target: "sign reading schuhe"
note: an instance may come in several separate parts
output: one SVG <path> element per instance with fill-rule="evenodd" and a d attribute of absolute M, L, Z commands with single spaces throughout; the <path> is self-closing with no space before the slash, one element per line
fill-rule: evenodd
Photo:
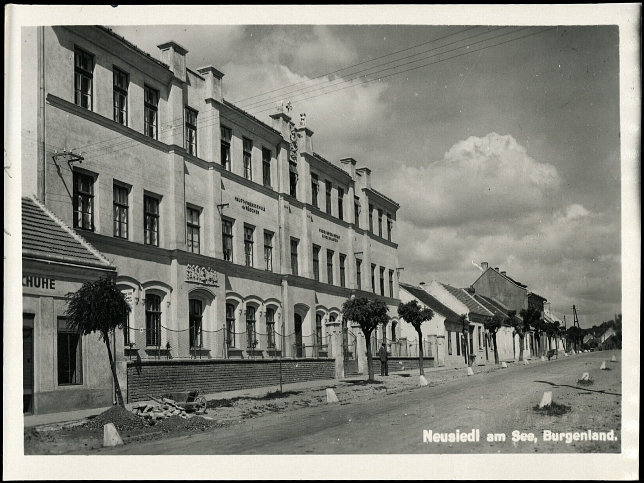
<path fill-rule="evenodd" d="M 24 275 L 22 278 L 22 287 L 37 288 L 52 290 L 55 290 L 55 284 L 56 280 L 52 278 L 35 275 Z"/>

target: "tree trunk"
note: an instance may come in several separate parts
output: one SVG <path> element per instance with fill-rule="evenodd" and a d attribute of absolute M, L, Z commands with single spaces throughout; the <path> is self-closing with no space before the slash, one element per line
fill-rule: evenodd
<path fill-rule="evenodd" d="M 519 334 L 520 344 L 519 358 L 519 362 L 521 362 L 523 361 L 524 343 L 525 334 Z"/>
<path fill-rule="evenodd" d="M 499 357 L 498 352 L 497 341 L 496 337 L 497 333 L 495 331 L 492 335 L 493 346 L 494 354 L 495 364 L 499 364 Z"/>
<path fill-rule="evenodd" d="M 375 380 L 372 362 L 372 358 L 371 337 L 371 333 L 364 333 L 365 337 L 367 357 L 368 375 L 368 381 L 372 382 Z"/>
<path fill-rule="evenodd" d="M 117 402 L 119 406 L 124 407 L 124 403 L 116 371 L 115 361 L 114 361 L 112 353 L 110 346 L 109 338 L 109 334 L 103 334 L 105 342 L 107 347 L 109 359 L 116 391 Z"/>
<path fill-rule="evenodd" d="M 419 349 L 418 353 L 419 357 L 419 363 L 420 375 L 424 375 L 423 354 L 423 345 L 422 334 L 422 330 L 417 328 L 416 331 L 418 335 L 419 345 Z"/>

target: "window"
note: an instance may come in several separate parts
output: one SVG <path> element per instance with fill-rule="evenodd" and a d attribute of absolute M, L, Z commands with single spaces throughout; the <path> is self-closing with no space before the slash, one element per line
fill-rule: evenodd
<path fill-rule="evenodd" d="M 397 321 L 392 321 L 391 330 L 391 341 L 394 342 L 397 340 L 396 329 L 397 325 Z"/>
<path fill-rule="evenodd" d="M 114 184 L 113 189 L 113 226 L 114 236 L 127 239 L 128 237 L 128 189 Z"/>
<path fill-rule="evenodd" d="M 326 213 L 331 214 L 332 212 L 332 185 L 330 181 L 326 181 L 325 183 L 326 199 Z"/>
<path fill-rule="evenodd" d="M 385 295 L 385 291 L 384 276 L 385 269 L 384 267 L 380 267 L 380 293 L 383 297 Z"/>
<path fill-rule="evenodd" d="M 376 292 L 375 277 L 376 266 L 375 264 L 371 264 L 371 287 L 374 294 Z"/>
<path fill-rule="evenodd" d="M 224 168 L 229 171 L 231 170 L 231 146 L 232 130 L 222 125 L 220 129 L 221 133 L 221 163 Z"/>
<path fill-rule="evenodd" d="M 251 349 L 255 349 L 257 347 L 256 328 L 256 324 L 255 315 L 256 311 L 255 307 L 251 306 L 247 306 L 246 311 L 246 326 L 247 344 L 247 348 Z"/>
<path fill-rule="evenodd" d="M 297 165 L 289 162 L 289 193 L 293 198 L 297 198 L 297 182 L 298 180 Z"/>
<path fill-rule="evenodd" d="M 356 276 L 357 288 L 360 289 L 361 289 L 361 265 L 362 261 L 358 259 L 356 259 Z"/>
<path fill-rule="evenodd" d="M 74 80 L 75 104 L 84 108 L 91 110 L 93 109 L 93 80 L 94 56 L 91 54 L 78 48 L 74 48 L 74 63 L 75 67 L 74 72 Z"/>
<path fill-rule="evenodd" d="M 334 252 L 331 250 L 327 250 L 327 283 L 332 284 L 333 284 L 333 260 Z"/>
<path fill-rule="evenodd" d="M 144 134 L 155 139 L 158 139 L 158 111 L 159 91 L 146 85 L 144 88 Z"/>
<path fill-rule="evenodd" d="M 270 307 L 266 309 L 266 319 L 267 341 L 267 348 L 275 348 L 275 310 Z"/>
<path fill-rule="evenodd" d="M 161 298 L 159 295 L 151 294 L 146 294 L 145 300 L 146 322 L 146 346 L 157 347 L 161 345 Z"/>
<path fill-rule="evenodd" d="M 452 342 L 451 331 L 448 330 L 447 333 L 448 354 L 448 355 L 452 355 Z"/>
<path fill-rule="evenodd" d="M 372 204 L 369 204 L 369 231 L 373 233 L 373 210 L 374 208 Z"/>
<path fill-rule="evenodd" d="M 246 225 L 244 227 L 244 240 L 245 262 L 246 266 L 253 266 L 253 249 L 254 227 Z"/>
<path fill-rule="evenodd" d="M 267 187 L 271 187 L 271 158 L 272 154 L 270 150 L 266 148 L 262 148 L 262 156 L 263 178 L 263 185 Z"/>
<path fill-rule="evenodd" d="M 345 271 L 345 267 L 346 255 L 342 254 L 339 255 L 340 271 L 340 284 L 341 288 L 346 286 Z"/>
<path fill-rule="evenodd" d="M 126 314 L 126 319 L 123 325 L 124 345 L 125 346 L 129 346 L 132 341 L 131 342 L 130 331 L 130 313 Z"/>
<path fill-rule="evenodd" d="M 355 224 L 358 229 L 360 225 L 359 220 L 360 208 L 360 204 L 359 197 L 354 197 L 354 220 Z"/>
<path fill-rule="evenodd" d="M 226 343 L 228 347 L 235 347 L 235 306 L 230 303 L 226 303 Z"/>
<path fill-rule="evenodd" d="M 127 115 L 127 104 L 129 80 L 128 74 L 115 67 L 113 70 L 113 120 L 127 127 L 128 122 Z"/>
<path fill-rule="evenodd" d="M 57 361 L 58 385 L 79 385 L 83 383 L 82 376 L 82 338 L 80 333 L 69 326 L 67 319 L 60 317 L 57 322 Z"/>
<path fill-rule="evenodd" d="M 482 334 L 481 327 L 478 327 L 477 329 L 478 337 L 479 349 L 481 350 L 483 349 Z"/>
<path fill-rule="evenodd" d="M 264 253 L 265 267 L 267 271 L 272 271 L 273 267 L 272 265 L 273 239 L 273 233 L 268 231 L 264 231 Z"/>
<path fill-rule="evenodd" d="M 93 177 L 85 174 L 74 172 L 73 176 L 74 188 L 73 200 L 74 222 L 74 228 L 81 228 L 87 230 L 94 230 L 93 218 L 94 214 L 93 206 L 94 202 L 94 198 L 93 189 L 94 181 Z"/>
<path fill-rule="evenodd" d="M 456 333 L 456 340 L 457 356 L 460 356 L 461 354 L 462 342 L 462 334 L 460 333 Z"/>
<path fill-rule="evenodd" d="M 318 348 L 323 344 L 322 319 L 322 314 L 316 314 L 316 342 L 318 346 Z"/>
<path fill-rule="evenodd" d="M 389 270 L 388 274 L 389 276 L 389 296 L 393 298 L 394 296 L 394 284 L 393 280 L 394 272 L 393 270 Z"/>
<path fill-rule="evenodd" d="M 343 208 L 343 203 L 344 191 L 342 188 L 338 188 L 337 192 L 338 200 L 338 217 L 341 221 L 342 220 L 344 219 Z"/>
<path fill-rule="evenodd" d="M 252 180 L 252 150 L 253 144 L 252 140 L 244 137 L 243 140 L 243 161 L 244 177 L 249 180 Z"/>
<path fill-rule="evenodd" d="M 185 147 L 189 154 L 197 156 L 197 111 L 191 108 L 187 107 L 185 109 Z"/>
<path fill-rule="evenodd" d="M 383 211 L 380 209 L 378 209 L 378 234 L 381 238 L 383 234 L 382 227 L 383 215 Z"/>
<path fill-rule="evenodd" d="M 222 220 L 222 240 L 223 254 L 224 260 L 233 262 L 233 241 L 232 222 L 228 220 Z"/>
<path fill-rule="evenodd" d="M 144 222 L 145 244 L 156 246 L 159 246 L 159 199 L 146 195 L 144 198 Z"/>
<path fill-rule="evenodd" d="M 319 183 L 317 175 L 313 174 L 311 174 L 311 182 L 312 200 L 312 204 L 315 208 L 319 208 L 318 204 L 319 192 Z"/>
<path fill-rule="evenodd" d="M 391 241 L 392 236 L 393 222 L 390 214 L 387 214 L 387 221 L 386 219 L 387 225 L 387 240 L 390 241 Z"/>
<path fill-rule="evenodd" d="M 193 208 L 188 207 L 186 211 L 187 229 L 187 247 L 188 251 L 195 253 L 200 253 L 200 226 L 199 224 L 200 210 Z"/>
<path fill-rule="evenodd" d="M 318 281 L 320 280 L 319 265 L 319 257 L 320 247 L 316 245 L 313 245 L 313 271 L 314 279 Z"/>
<path fill-rule="evenodd" d="M 202 328 L 203 306 L 202 301 L 197 299 L 189 299 L 189 326 L 190 348 L 192 349 L 201 348 L 203 343 L 202 336 Z"/>
<path fill-rule="evenodd" d="M 298 240 L 291 238 L 290 244 L 291 252 L 291 271 L 293 275 L 298 275 Z"/>

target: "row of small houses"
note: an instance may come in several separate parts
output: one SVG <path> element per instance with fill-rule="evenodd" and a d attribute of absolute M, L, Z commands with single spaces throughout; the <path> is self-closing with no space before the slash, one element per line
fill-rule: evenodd
<path fill-rule="evenodd" d="M 522 341 L 511 324 L 509 315 L 513 310 L 518 318 L 523 309 L 533 308 L 541 313 L 541 318 L 546 322 L 561 322 L 546 307 L 546 298 L 528 290 L 527 286 L 513 279 L 504 272 L 483 262 L 481 266 L 482 273 L 470 287 L 459 288 L 437 281 L 415 285 L 401 283 L 399 294 L 402 304 L 415 300 L 422 307 L 427 307 L 433 311 L 434 317 L 422 325 L 424 355 L 432 360 L 434 366 L 458 366 L 471 363 L 482 365 L 494 362 L 493 336 L 485 324 L 495 317 L 501 320 L 501 327 L 495 332 L 499 361 L 514 361 L 519 360 L 522 342 L 524 359 L 544 356 L 550 351 L 562 351 L 566 348 L 564 335 L 536 334 L 534 330 L 527 331 Z M 400 334 L 387 343 L 393 356 L 418 356 L 418 336 L 412 325 L 401 319 Z M 471 354 L 473 361 L 467 361 Z"/>

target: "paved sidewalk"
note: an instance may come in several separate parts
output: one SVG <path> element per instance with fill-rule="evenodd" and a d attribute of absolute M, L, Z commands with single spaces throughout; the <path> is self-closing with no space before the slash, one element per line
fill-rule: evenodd
<path fill-rule="evenodd" d="M 112 406 L 72 411 L 24 416 L 24 428 L 65 423 L 71 423 L 83 420 L 102 413 Z M 283 391 L 300 391 L 349 384 L 349 381 L 361 380 L 367 377 L 363 374 L 355 374 L 339 380 L 333 379 L 316 380 L 296 383 L 283 384 Z M 279 390 L 279 384 L 248 389 L 236 390 L 213 393 L 203 395 L 207 400 L 228 399 L 243 397 L 261 397 L 270 392 Z M 425 368 L 425 374 L 434 372 L 451 371 L 460 369 L 464 371 L 465 367 L 454 368 L 450 367 Z M 390 377 L 395 374 L 408 374 L 412 376 L 418 374 L 418 369 L 400 371 L 390 371 Z M 126 408 L 130 409 L 135 405 L 148 402 L 153 403 L 155 401 L 138 401 L 140 402 L 126 404 Z M 375 376 L 376 380 L 383 379 L 377 372 Z"/>

